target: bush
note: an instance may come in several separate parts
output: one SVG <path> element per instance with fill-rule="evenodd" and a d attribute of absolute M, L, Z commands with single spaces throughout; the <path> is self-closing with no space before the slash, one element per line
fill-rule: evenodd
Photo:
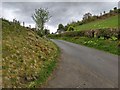
<path fill-rule="evenodd" d="M 85 31 L 84 37 L 85 36 L 90 38 L 94 37 L 94 32 L 96 31 L 92 30 L 88 30 L 90 31 Z"/>
<path fill-rule="evenodd" d="M 114 28 L 108 28 L 104 29 L 100 29 L 96 30 L 95 31 L 94 35 L 98 38 L 103 37 L 106 39 L 108 39 L 114 37 L 118 38 L 118 34 L 119 30 Z"/>
<path fill-rule="evenodd" d="M 69 26 L 67 30 L 68 31 L 74 31 L 74 27 L 73 26 Z"/>

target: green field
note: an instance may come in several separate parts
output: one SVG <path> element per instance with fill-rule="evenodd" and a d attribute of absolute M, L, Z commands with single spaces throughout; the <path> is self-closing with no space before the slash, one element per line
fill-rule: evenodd
<path fill-rule="evenodd" d="M 2 76 L 3 81 L 2 84 L 4 88 L 24 88 L 33 87 L 37 87 L 41 85 L 46 81 L 48 76 L 50 76 L 51 73 L 55 66 L 57 61 L 57 57 L 59 53 L 59 51 L 56 45 L 48 39 L 39 37 L 34 31 L 31 31 L 31 30 L 21 26 L 18 24 L 13 23 L 6 20 L 2 20 L 2 73 L 3 71 Z"/>
<path fill-rule="evenodd" d="M 85 24 L 78 26 L 75 27 L 76 32 L 77 31 L 86 30 L 96 29 L 107 28 L 114 28 L 118 27 L 118 15 L 114 16 L 112 16 L 108 18 L 100 20 L 98 20 Z"/>

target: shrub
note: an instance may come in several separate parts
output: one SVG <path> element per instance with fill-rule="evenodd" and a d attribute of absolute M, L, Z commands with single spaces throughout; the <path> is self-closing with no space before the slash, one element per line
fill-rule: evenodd
<path fill-rule="evenodd" d="M 74 31 L 74 27 L 73 26 L 69 26 L 67 31 Z"/>
<path fill-rule="evenodd" d="M 90 31 L 86 31 L 84 35 L 84 36 L 92 38 L 93 36 L 94 38 L 94 32 L 96 31 L 92 30 L 88 30 Z"/>
<path fill-rule="evenodd" d="M 119 30 L 115 28 L 108 28 L 104 29 L 101 29 L 95 30 L 94 36 L 98 38 L 103 37 L 106 39 L 108 39 L 112 37 L 114 37 L 118 38 L 118 34 Z"/>

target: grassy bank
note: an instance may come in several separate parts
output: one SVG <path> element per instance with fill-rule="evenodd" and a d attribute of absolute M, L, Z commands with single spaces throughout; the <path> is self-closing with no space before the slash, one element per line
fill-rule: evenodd
<path fill-rule="evenodd" d="M 46 83 L 47 80 L 49 76 L 51 76 L 52 73 L 55 68 L 56 68 L 58 61 L 60 53 L 60 50 L 58 46 L 56 44 L 55 46 L 57 47 L 57 51 L 56 55 L 52 61 L 46 61 L 42 67 L 41 66 L 41 70 L 39 74 L 40 78 L 39 78 L 35 81 L 31 82 L 28 86 L 30 88 L 38 88 L 39 86 L 39 88 Z"/>
<path fill-rule="evenodd" d="M 94 48 L 108 52 L 113 54 L 120 55 L 120 51 L 119 53 L 120 50 L 117 49 L 119 49 L 118 46 L 118 41 L 110 40 L 106 39 L 105 41 L 103 38 L 97 39 L 99 38 L 95 38 L 81 37 L 71 37 L 73 38 L 69 37 L 62 37 L 60 38 L 61 37 L 57 38 L 60 39 L 64 40 L 78 44 L 87 46 L 93 48 Z"/>
<path fill-rule="evenodd" d="M 86 24 L 80 25 L 75 27 L 75 31 L 89 30 L 93 29 L 97 29 L 110 28 L 114 28 L 118 27 L 118 15 L 114 16 L 112 16 L 108 18 L 101 20 L 92 21 L 92 22 Z"/>
<path fill-rule="evenodd" d="M 2 20 L 2 60 L 2 70 L 3 88 L 21 88 L 36 87 L 40 87 L 45 82 L 52 72 L 56 65 L 57 61 L 57 57 L 59 56 L 59 52 L 58 48 L 54 43 L 49 40 L 48 39 L 39 37 L 34 31 L 31 31 L 31 30 L 21 26 L 17 23 L 10 22 L 6 20 Z"/>

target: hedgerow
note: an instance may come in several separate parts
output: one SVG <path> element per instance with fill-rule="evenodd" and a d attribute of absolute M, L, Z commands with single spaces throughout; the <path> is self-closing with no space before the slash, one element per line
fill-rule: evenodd
<path fill-rule="evenodd" d="M 78 31 L 68 31 L 64 33 L 58 34 L 51 34 L 47 36 L 51 38 L 65 37 L 78 37 L 76 36 L 81 37 L 85 37 L 94 38 L 98 38 L 103 37 L 105 39 L 109 39 L 109 38 L 113 39 L 113 37 L 117 38 L 118 40 L 119 36 L 118 38 L 119 29 L 117 28 L 106 28 L 102 29 L 92 30 Z"/>

